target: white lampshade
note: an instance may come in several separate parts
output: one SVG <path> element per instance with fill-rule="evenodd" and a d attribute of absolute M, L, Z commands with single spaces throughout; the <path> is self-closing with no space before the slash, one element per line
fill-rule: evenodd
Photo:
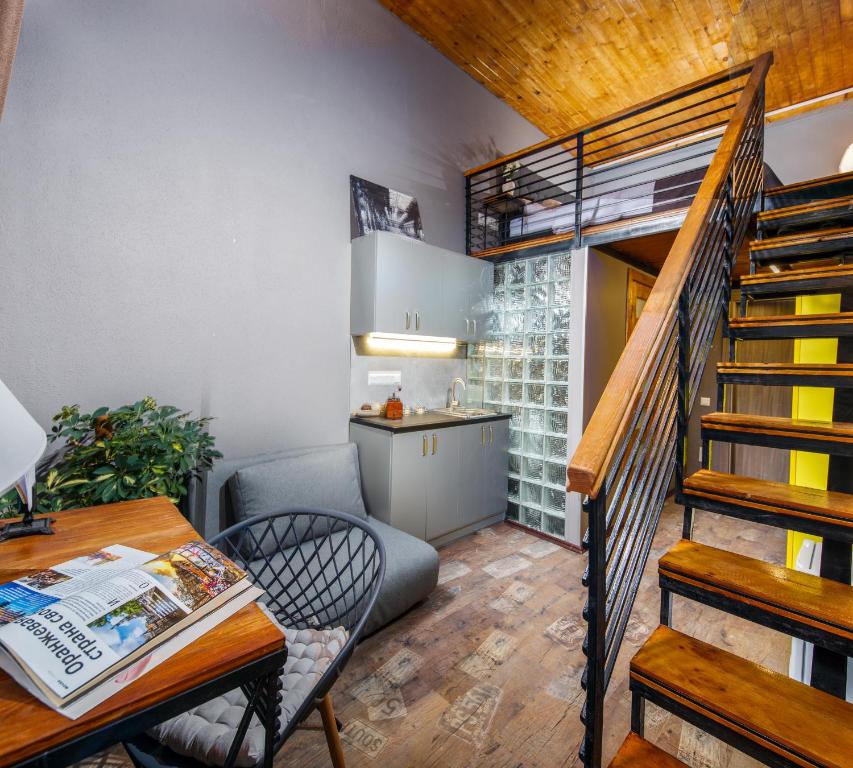
<path fill-rule="evenodd" d="M 853 170 L 853 142 L 847 148 L 839 164 L 839 173 L 847 173 Z"/>
<path fill-rule="evenodd" d="M 30 474 L 47 446 L 45 432 L 18 401 L 7 387 L 0 380 L 0 495 Z"/>

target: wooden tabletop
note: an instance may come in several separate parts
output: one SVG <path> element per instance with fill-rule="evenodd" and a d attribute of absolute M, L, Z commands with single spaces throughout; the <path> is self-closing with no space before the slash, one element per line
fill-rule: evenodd
<path fill-rule="evenodd" d="M 282 633 L 255 604 L 251 604 L 79 719 L 72 721 L 40 703 L 0 671 L 0 765 L 6 766 L 23 761 L 73 739 L 170 698 L 178 691 L 188 690 L 281 649 L 285 641 Z M 168 499 L 157 498 L 56 513 L 54 536 L 34 536 L 0 542 L 0 584 L 113 544 L 121 544 L 155 553 L 161 553 L 200 537 Z"/>

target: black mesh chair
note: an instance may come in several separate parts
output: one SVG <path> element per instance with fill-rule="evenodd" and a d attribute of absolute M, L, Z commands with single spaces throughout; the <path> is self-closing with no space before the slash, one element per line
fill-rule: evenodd
<path fill-rule="evenodd" d="M 385 572 L 385 551 L 381 540 L 364 520 L 345 513 L 320 509 L 294 509 L 252 517 L 233 526 L 209 540 L 247 571 L 253 583 L 265 590 L 263 602 L 280 623 L 290 630 L 316 630 L 343 627 L 347 634 L 345 643 L 310 691 L 281 725 L 274 747 L 276 753 L 299 725 L 317 708 L 320 713 L 334 768 L 344 768 L 344 758 L 330 691 L 352 654 L 378 594 Z M 185 768 L 201 765 L 196 760 L 183 756 L 146 734 L 124 744 L 135 766 Z"/>

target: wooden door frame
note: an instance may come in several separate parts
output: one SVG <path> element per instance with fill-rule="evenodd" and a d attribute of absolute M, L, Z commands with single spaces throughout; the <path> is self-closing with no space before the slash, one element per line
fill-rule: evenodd
<path fill-rule="evenodd" d="M 646 300 L 655 283 L 655 277 L 649 274 L 631 267 L 629 267 L 627 273 L 626 306 L 626 319 L 625 334 L 626 342 L 637 322 L 636 310 L 636 304 L 641 292 L 637 289 L 641 287 L 649 290 L 645 296 Z"/>

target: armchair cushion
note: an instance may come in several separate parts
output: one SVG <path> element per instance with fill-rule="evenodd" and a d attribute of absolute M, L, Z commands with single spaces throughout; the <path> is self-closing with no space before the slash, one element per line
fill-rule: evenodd
<path fill-rule="evenodd" d="M 323 451 L 283 457 L 245 467 L 237 471 L 229 480 L 229 490 L 237 522 L 260 514 L 299 507 L 311 507 L 338 510 L 366 520 L 366 513 L 361 493 L 357 449 L 354 444 L 343 444 Z M 292 520 L 284 518 L 276 523 L 276 535 L 280 537 L 280 547 L 292 547 L 305 538 L 306 531 L 293 526 Z M 276 541 L 270 536 L 263 544 L 264 554 L 271 555 L 277 548 Z M 328 525 L 311 529 L 314 537 L 328 535 Z"/>
<path fill-rule="evenodd" d="M 290 569 L 294 571 L 293 582 L 299 585 L 303 598 L 302 604 L 306 616 L 316 616 L 319 623 L 328 624 L 330 615 L 339 616 L 345 612 L 343 606 L 351 602 L 352 573 L 350 567 L 351 558 L 358 549 L 356 540 L 348 544 L 344 532 L 334 532 L 319 544 L 319 557 L 314 557 L 315 543 L 310 541 L 270 556 L 269 563 L 261 560 L 248 565 L 253 581 L 264 589 L 272 588 L 267 575 Z M 368 518 L 369 525 L 382 541 L 385 549 L 386 564 L 385 575 L 376 601 L 364 627 L 365 636 L 372 634 L 400 616 L 429 595 L 437 584 L 439 565 L 438 553 L 431 545 L 373 518 Z M 323 569 L 335 570 L 341 575 L 323 596 L 319 605 L 327 605 L 331 613 L 327 615 L 324 609 L 315 605 L 317 593 L 315 584 L 324 583 Z"/>
<path fill-rule="evenodd" d="M 192 758 L 210 766 L 220 766 L 224 764 L 247 704 L 246 696 L 238 688 L 162 723 L 149 731 L 150 735 L 177 754 Z M 345 644 L 349 635 L 342 627 L 332 629 L 284 629 L 288 653 L 282 676 L 281 729 L 282 733 Z M 264 750 L 264 728 L 254 715 L 237 757 L 236 766 L 250 768 L 260 763 Z"/>

